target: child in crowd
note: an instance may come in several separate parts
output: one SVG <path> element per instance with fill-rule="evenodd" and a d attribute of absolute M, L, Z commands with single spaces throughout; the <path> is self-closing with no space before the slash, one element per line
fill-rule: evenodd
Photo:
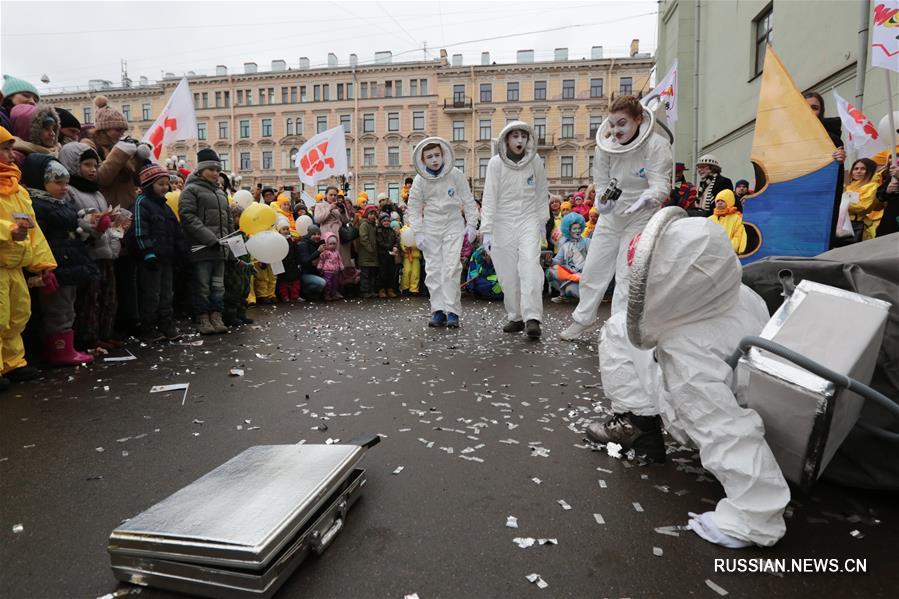
<path fill-rule="evenodd" d="M 319 252 L 319 256 L 317 262 L 318 269 L 325 280 L 324 297 L 325 301 L 341 300 L 343 296 L 338 292 L 339 277 L 344 267 L 339 251 L 337 239 L 335 233 L 327 233 L 325 236 L 325 248 Z"/>
<path fill-rule="evenodd" d="M 398 240 L 396 234 L 390 225 L 390 213 L 383 212 L 378 217 L 379 225 L 377 229 L 376 236 L 378 263 L 378 298 L 383 299 L 397 297 L 394 287 L 396 283 L 396 276 L 395 257 L 398 253 Z"/>
<path fill-rule="evenodd" d="M 543 165 L 536 151 L 536 140 L 531 127 L 520 121 L 513 121 L 501 131 L 497 145 L 497 151 L 488 164 L 483 196 L 482 221 L 483 244 L 491 255 L 504 293 L 504 300 L 508 321 L 502 331 L 510 333 L 524 331 L 532 339 L 540 339 L 543 311 L 542 294 L 544 275 L 540 265 L 541 238 L 545 236 L 545 225 L 550 216 L 548 183 Z"/>
<path fill-rule="evenodd" d="M 594 232 L 598 221 L 599 213 L 597 208 L 591 206 L 589 213 L 589 217 L 587 222 L 584 228 L 583 237 L 588 238 L 592 238 Z"/>
<path fill-rule="evenodd" d="M 390 228 L 395 232 L 398 245 L 398 250 L 394 257 L 394 274 L 392 280 L 394 282 L 393 289 L 398 295 L 402 294 L 400 286 L 401 286 L 401 282 L 403 262 L 403 255 L 401 249 L 401 245 L 400 232 L 402 228 L 402 223 L 397 218 L 393 218 L 399 214 L 395 212 L 391 214 Z"/>
<path fill-rule="evenodd" d="M 572 212 L 580 214 L 585 220 L 591 207 L 586 203 L 584 193 L 579 191 L 573 194 L 571 199 L 572 205 Z"/>
<path fill-rule="evenodd" d="M 472 254 L 467 274 L 467 282 L 465 286 L 474 296 L 490 300 L 503 300 L 503 293 L 490 256 L 483 247 L 479 247 Z"/>
<path fill-rule="evenodd" d="M 363 218 L 360 222 L 357 255 L 357 265 L 361 268 L 360 279 L 360 289 L 363 299 L 375 297 L 375 287 L 378 283 L 378 271 L 379 267 L 377 233 L 377 218 L 378 210 L 376 206 L 368 205 L 363 212 Z"/>
<path fill-rule="evenodd" d="M 553 259 L 552 264 L 546 271 L 547 280 L 551 289 L 557 291 L 559 295 L 551 300 L 556 303 L 561 302 L 568 298 L 579 298 L 578 286 L 591 240 L 581 237 L 584 226 L 584 219 L 580 214 L 572 212 L 563 219 L 561 228 L 563 239 L 558 252 Z"/>
<path fill-rule="evenodd" d="M 282 303 L 293 303 L 299 301 L 303 301 L 301 297 L 301 271 L 297 245 L 294 241 L 289 223 L 285 217 L 279 216 L 276 222 L 276 227 L 278 231 L 287 241 L 289 247 L 288 252 L 282 262 L 283 272 L 277 275 L 277 296 Z"/>
<path fill-rule="evenodd" d="M 254 260 L 253 265 L 255 269 L 255 274 L 253 280 L 253 288 L 256 299 L 256 303 L 260 305 L 273 304 L 277 302 L 277 278 L 272 269 L 271 265 L 259 262 Z"/>
<path fill-rule="evenodd" d="M 326 282 L 317 268 L 318 259 L 323 246 L 320 229 L 317 225 L 312 224 L 308 226 L 306 234 L 298 243 L 298 255 L 301 268 L 301 286 L 306 299 L 318 299 L 323 292 Z"/>
<path fill-rule="evenodd" d="M 742 214 L 735 208 L 735 197 L 733 191 L 725 189 L 716 194 L 713 212 L 713 214 L 707 218 L 723 227 L 729 238 L 735 252 L 739 254 L 745 251 L 747 243 L 745 229 L 743 225 Z"/>
<path fill-rule="evenodd" d="M 131 254 L 137 264 L 137 299 L 141 328 L 140 339 L 145 343 L 153 343 L 164 339 L 175 342 L 180 336 L 174 320 L 173 298 L 174 290 L 173 264 L 184 257 L 188 251 L 179 222 L 166 203 L 165 195 L 169 190 L 169 173 L 161 166 L 148 162 L 140 172 L 141 192 L 133 204 L 134 224 L 128 231 L 127 237 Z"/>
<path fill-rule="evenodd" d="M 300 236 L 297 230 L 290 197 L 288 193 L 282 193 L 277 196 L 275 201 L 271 203 L 271 207 L 275 210 L 278 215 L 287 221 L 291 237 L 295 239 Z"/>
<path fill-rule="evenodd" d="M 21 172 L 14 163 L 13 150 L 15 138 L 7 129 L 0 127 L 0 373 L 0 391 L 7 389 L 10 383 L 31 380 L 39 375 L 38 369 L 26 365 L 24 344 L 21 336 L 31 316 L 31 300 L 28 287 L 40 287 L 51 291 L 57 284 L 53 270 L 58 265 L 41 229 L 37 227 L 36 218 L 28 192 L 19 183 Z M 27 279 L 23 269 L 29 272 Z"/>
<path fill-rule="evenodd" d="M 409 236 L 407 231 L 411 232 L 411 227 L 407 224 L 400 229 L 400 247 L 403 255 L 402 274 L 400 289 L 402 293 L 408 293 L 412 295 L 419 295 L 421 263 L 421 252 L 410 238 L 411 245 L 406 245 L 403 240 Z"/>
<path fill-rule="evenodd" d="M 11 109 L 10 119 L 14 134 L 20 139 L 16 144 L 14 154 L 17 165 L 21 168 L 27 155 L 34 153 L 57 156 L 60 148 L 58 138 L 60 121 L 59 116 L 55 109 L 50 106 L 29 104 L 18 104 Z"/>
<path fill-rule="evenodd" d="M 247 253 L 239 257 L 232 256 L 226 263 L 225 274 L 225 290 L 223 316 L 223 321 L 227 326 L 232 327 L 254 323 L 253 319 L 247 317 L 246 311 L 250 294 L 254 269 L 250 255 Z M 230 211 L 234 222 L 235 230 L 239 230 L 239 220 L 244 208 L 235 203 L 230 206 Z M 241 232 L 242 240 L 247 241 L 247 236 Z"/>
<path fill-rule="evenodd" d="M 40 296 L 44 332 L 46 336 L 45 355 L 47 362 L 52 366 L 75 366 L 92 362 L 94 356 L 74 350 L 75 300 L 78 285 L 99 279 L 99 271 L 88 253 L 86 242 L 90 234 L 90 224 L 78 218 L 76 211 L 65 199 L 70 174 L 56 158 L 45 154 L 29 154 L 25 161 L 23 177 L 31 197 L 38 225 L 46 237 L 57 263 L 57 267 L 54 272 L 58 287 L 45 285 Z"/>

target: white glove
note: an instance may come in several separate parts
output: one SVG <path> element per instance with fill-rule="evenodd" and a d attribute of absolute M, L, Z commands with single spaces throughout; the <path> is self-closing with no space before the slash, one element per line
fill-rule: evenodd
<path fill-rule="evenodd" d="M 147 160 L 151 156 L 153 149 L 152 144 L 146 142 L 142 142 L 137 145 L 136 150 L 137 155 L 143 160 Z"/>
<path fill-rule="evenodd" d="M 484 248 L 487 253 L 490 254 L 492 250 L 492 235 L 493 234 L 489 233 L 482 234 L 481 244 Z"/>
<path fill-rule="evenodd" d="M 415 233 L 415 242 L 416 246 L 419 250 L 424 251 L 428 244 L 426 235 L 423 233 Z"/>
<path fill-rule="evenodd" d="M 648 195 L 644 192 L 634 203 L 623 212 L 624 215 L 628 215 L 632 214 L 649 206 L 653 202 L 652 197 Z"/>
<path fill-rule="evenodd" d="M 137 146 L 132 143 L 124 141 L 118 141 L 114 146 L 125 153 L 129 156 L 133 156 L 137 151 Z"/>
<path fill-rule="evenodd" d="M 477 237 L 477 229 L 471 225 L 467 225 L 465 228 L 465 233 L 468 243 L 473 243 Z"/>
<path fill-rule="evenodd" d="M 594 206 L 599 214 L 606 214 L 612 211 L 614 207 L 614 202 L 610 201 L 605 203 L 599 200 L 597 200 L 594 205 Z"/>

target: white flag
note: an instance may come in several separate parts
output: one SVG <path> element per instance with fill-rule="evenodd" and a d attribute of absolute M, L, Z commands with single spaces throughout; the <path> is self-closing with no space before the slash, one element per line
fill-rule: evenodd
<path fill-rule="evenodd" d="M 843 130 L 847 133 L 849 145 L 858 151 L 858 157 L 869 157 L 885 149 L 878 131 L 873 122 L 850 103 L 841 97 L 834 89 L 833 94 L 836 104 L 838 113 L 842 123 Z"/>
<path fill-rule="evenodd" d="M 173 92 L 162 111 L 144 136 L 142 141 L 150 142 L 154 147 L 154 156 L 158 161 L 163 147 L 175 141 L 197 139 L 197 125 L 192 96 L 189 90 L 187 78 L 183 78 Z"/>
<path fill-rule="evenodd" d="M 672 124 L 676 122 L 678 117 L 677 112 L 677 70 L 678 64 L 676 58 L 669 71 L 666 75 L 644 99 L 644 103 L 656 98 L 665 106 L 668 123 Z"/>
<path fill-rule="evenodd" d="M 874 7 L 872 39 L 871 62 L 873 66 L 880 67 L 899 72 L 899 0 L 875 0 Z"/>
<path fill-rule="evenodd" d="M 345 175 L 347 171 L 347 162 L 344 129 L 342 125 L 323 132 L 310 139 L 299 149 L 295 159 L 295 165 L 298 169 L 299 178 L 302 183 L 313 185 L 320 181 L 333 176 Z"/>

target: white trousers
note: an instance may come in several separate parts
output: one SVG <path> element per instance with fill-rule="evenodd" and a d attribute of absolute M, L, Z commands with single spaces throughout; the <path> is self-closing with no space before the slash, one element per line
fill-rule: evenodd
<path fill-rule="evenodd" d="M 426 274 L 425 281 L 430 297 L 431 312 L 442 311 L 457 314 L 461 314 L 461 250 L 464 234 L 461 228 L 456 232 L 449 232 L 439 235 L 427 232 L 427 249 L 422 252 L 426 262 Z"/>
<path fill-rule="evenodd" d="M 532 226 L 523 223 L 515 231 L 504 231 L 495 235 L 490 254 L 504 295 L 504 304 L 509 321 L 533 320 L 542 321 L 543 311 L 542 293 L 544 280 L 544 274 L 540 264 L 540 248 L 541 236 L 536 225 Z"/>

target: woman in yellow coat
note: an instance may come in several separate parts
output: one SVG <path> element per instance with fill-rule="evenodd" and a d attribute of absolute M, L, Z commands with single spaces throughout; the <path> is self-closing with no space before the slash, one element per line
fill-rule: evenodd
<path fill-rule="evenodd" d="M 881 183 L 881 177 L 877 170 L 877 165 L 872 159 L 862 158 L 854 162 L 850 171 L 850 181 L 845 187 L 845 192 L 857 194 L 857 201 L 851 201 L 848 206 L 849 215 L 855 229 L 864 227 L 860 240 L 873 239 L 883 215 L 884 206 L 877 199 L 877 191 Z"/>
<path fill-rule="evenodd" d="M 297 238 L 301 237 L 297 231 L 295 219 L 291 207 L 291 200 L 289 195 L 285 193 L 281 193 L 277 197 L 275 201 L 269 205 L 275 210 L 278 215 L 283 217 L 287 220 L 292 238 Z"/>
<path fill-rule="evenodd" d="M 0 126 L 0 374 L 0 390 L 6 389 L 10 383 L 35 378 L 39 373 L 37 369 L 27 366 L 24 347 L 21 335 L 31 315 L 29 286 L 50 287 L 57 285 L 52 271 L 57 266 L 51 250 L 37 223 L 29 194 L 19 183 L 21 174 L 13 159 L 14 137 L 4 128 Z M 34 274 L 27 281 L 23 273 L 23 268 Z"/>
<path fill-rule="evenodd" d="M 729 238 L 735 252 L 739 254 L 745 251 L 747 242 L 746 236 L 741 213 L 735 207 L 735 197 L 733 191 L 728 189 L 724 189 L 717 194 L 715 198 L 715 207 L 712 215 L 707 218 L 723 227 Z"/>

